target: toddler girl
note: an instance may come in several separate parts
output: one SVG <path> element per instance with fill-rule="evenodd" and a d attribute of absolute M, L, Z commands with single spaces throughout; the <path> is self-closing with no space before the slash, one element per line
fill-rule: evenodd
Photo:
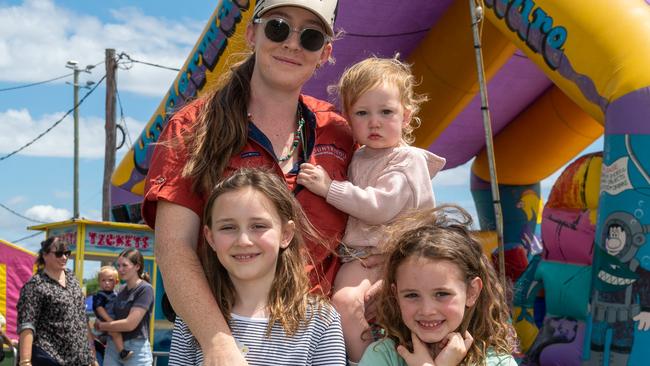
<path fill-rule="evenodd" d="M 370 265 L 365 265 L 362 261 L 377 262 L 377 258 L 369 258 L 377 253 L 377 247 L 383 235 L 382 226 L 393 221 L 413 209 L 434 207 L 434 198 L 431 179 L 443 167 L 445 160 L 425 150 L 409 146 L 413 139 L 411 133 L 419 123 L 417 116 L 419 106 L 427 98 L 414 92 L 415 81 L 409 66 L 396 59 L 384 59 L 372 57 L 354 65 L 345 71 L 337 87 L 344 113 L 351 126 L 355 139 L 362 147 L 355 152 L 349 167 L 349 181 L 332 181 L 323 168 L 309 164 L 302 164 L 297 182 L 326 199 L 329 204 L 350 215 L 342 243 L 339 250 L 343 264 L 335 279 L 332 301 L 341 316 L 349 361 L 357 362 L 372 339 L 364 335 L 368 327 L 364 312 L 364 294 L 378 279 L 377 270 Z"/>

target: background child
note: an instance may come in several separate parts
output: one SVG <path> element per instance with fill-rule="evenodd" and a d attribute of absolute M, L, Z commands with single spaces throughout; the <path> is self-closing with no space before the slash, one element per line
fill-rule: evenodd
<path fill-rule="evenodd" d="M 93 310 L 97 318 L 102 321 L 113 321 L 115 317 L 113 310 L 114 304 L 117 294 L 115 291 L 115 285 L 119 282 L 117 270 L 112 266 L 102 266 L 98 273 L 98 280 L 100 289 L 93 297 Z M 127 361 L 133 354 L 132 350 L 125 349 L 122 334 L 118 332 L 109 332 L 108 334 L 113 340 L 119 353 L 120 360 Z M 101 343 L 107 343 L 104 338 Z"/>
<path fill-rule="evenodd" d="M 299 205 L 280 178 L 272 173 L 258 170 L 240 170 L 217 185 L 207 201 L 204 217 L 204 235 L 207 242 L 201 247 L 204 271 L 211 289 L 241 351 L 249 365 L 345 365 L 345 351 L 339 316 L 333 308 L 322 299 L 309 296 L 309 280 L 305 271 L 304 237 L 317 238 Z M 200 365 L 204 361 L 200 346 L 182 320 L 177 318 L 172 339 L 169 365 Z"/>
<path fill-rule="evenodd" d="M 351 126 L 356 141 L 363 146 L 355 152 L 349 167 L 349 181 L 332 181 L 323 168 L 303 163 L 297 181 L 316 194 L 326 198 L 327 202 L 349 215 L 345 234 L 339 249 L 343 264 L 335 280 L 332 301 L 341 316 L 347 351 L 350 361 L 358 361 L 371 339 L 362 335 L 368 327 L 364 314 L 364 294 L 378 279 L 377 269 L 364 266 L 362 262 L 354 259 L 366 259 L 377 252 L 377 246 L 383 236 L 382 225 L 393 221 L 411 209 L 434 207 L 434 198 L 431 179 L 444 166 L 445 160 L 425 150 L 407 145 L 414 140 L 410 133 L 420 124 L 417 115 L 420 105 L 427 98 L 414 92 L 415 80 L 408 66 L 397 59 L 384 59 L 372 57 L 354 65 L 345 71 L 338 85 L 338 90 L 344 114 Z"/>
<path fill-rule="evenodd" d="M 436 365 L 488 365 L 517 366 L 511 355 L 514 345 L 504 291 L 489 260 L 483 253 L 479 242 L 470 234 L 471 218 L 467 212 L 456 206 L 443 206 L 436 209 L 421 210 L 394 223 L 389 230 L 390 235 L 386 245 L 386 260 L 382 277 L 384 285 L 380 293 L 378 313 L 378 323 L 385 329 L 385 338 L 370 345 L 360 361 L 360 365 L 421 365 L 426 363 Z"/>

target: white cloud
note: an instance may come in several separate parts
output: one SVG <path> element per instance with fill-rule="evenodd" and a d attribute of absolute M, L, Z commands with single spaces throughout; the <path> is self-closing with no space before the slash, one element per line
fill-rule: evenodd
<path fill-rule="evenodd" d="M 70 71 L 64 67 L 67 61 L 73 59 L 78 61 L 81 66 L 103 62 L 106 48 L 115 48 L 117 53 L 125 52 L 135 59 L 177 68 L 181 67 L 200 34 L 203 25 L 196 22 L 181 22 L 147 16 L 137 9 L 129 7 L 111 10 L 112 22 L 103 23 L 99 18 L 73 12 L 58 6 L 51 0 L 25 0 L 21 5 L 0 8 L 0 80 L 15 82 L 34 82 L 65 74 Z M 119 71 L 118 77 L 120 90 L 127 90 L 150 96 L 161 96 L 165 94 L 176 76 L 176 72 L 137 64 L 129 71 Z M 91 79 L 97 80 L 104 72 L 104 67 L 100 65 L 93 72 Z"/>
<path fill-rule="evenodd" d="M 66 209 L 56 208 L 50 205 L 36 205 L 26 210 L 25 216 L 29 217 L 35 220 L 46 222 L 51 222 L 64 221 L 71 218 L 72 216 L 71 212 Z"/>
<path fill-rule="evenodd" d="M 43 115 L 36 120 L 27 109 L 14 110 L 10 109 L 4 112 L 0 111 L 0 153 L 9 153 L 21 147 L 52 126 L 52 124 L 63 116 L 64 112 Z M 37 142 L 23 150 L 20 154 L 35 156 L 72 157 L 74 152 L 74 129 L 72 116 L 68 116 L 59 124 Z M 103 158 L 105 141 L 104 117 L 81 117 L 79 119 L 79 155 L 83 158 Z M 146 123 L 137 121 L 131 118 L 125 118 L 130 131 L 141 131 Z M 119 154 L 124 154 L 126 150 L 122 149 Z"/>

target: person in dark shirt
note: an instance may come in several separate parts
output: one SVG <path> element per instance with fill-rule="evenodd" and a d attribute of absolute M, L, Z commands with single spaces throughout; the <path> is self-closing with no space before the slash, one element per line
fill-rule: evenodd
<path fill-rule="evenodd" d="M 65 267 L 71 252 L 66 243 L 56 237 L 51 237 L 41 243 L 37 260 L 38 272 L 22 287 L 17 307 L 18 315 L 19 353 L 21 366 L 38 365 L 54 366 L 61 365 L 90 365 L 94 363 L 94 350 L 90 347 L 93 337 L 88 326 L 88 319 L 86 315 L 84 297 L 79 284 L 73 273 Z"/>
<path fill-rule="evenodd" d="M 114 303 L 114 320 L 105 322 L 99 320 L 95 321 L 95 328 L 100 331 L 121 332 L 124 342 L 124 347 L 132 351 L 133 355 L 127 360 L 122 360 L 113 341 L 109 339 L 104 360 L 104 366 L 122 365 L 131 366 L 150 365 L 153 361 L 149 339 L 151 314 L 154 301 L 154 289 L 149 283 L 149 274 L 144 271 L 144 260 L 142 255 L 136 248 L 130 248 L 123 251 L 118 257 L 118 270 L 120 278 L 127 283 L 118 293 Z"/>

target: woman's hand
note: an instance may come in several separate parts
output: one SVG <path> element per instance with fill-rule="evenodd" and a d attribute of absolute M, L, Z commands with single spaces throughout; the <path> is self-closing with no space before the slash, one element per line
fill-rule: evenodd
<path fill-rule="evenodd" d="M 330 186 L 332 181 L 327 172 L 320 166 L 307 163 L 300 164 L 300 171 L 297 177 L 297 183 L 304 186 L 316 195 L 326 198 Z"/>
<path fill-rule="evenodd" d="M 411 353 L 407 348 L 402 345 L 398 345 L 396 349 L 400 356 L 404 359 L 408 366 L 438 366 L 437 363 L 434 363 L 432 355 L 426 344 L 420 340 L 418 336 L 414 333 L 411 333 L 411 335 L 413 346 L 413 352 Z"/>
<path fill-rule="evenodd" d="M 439 351 L 435 361 L 435 366 L 455 366 L 461 363 L 461 362 L 465 357 L 473 342 L 473 337 L 466 330 L 464 338 L 459 332 L 453 332 L 447 335 L 438 345 Z"/>
<path fill-rule="evenodd" d="M 101 328 L 102 322 L 98 319 L 96 319 L 94 323 L 94 329 L 98 331 L 104 331 Z"/>

